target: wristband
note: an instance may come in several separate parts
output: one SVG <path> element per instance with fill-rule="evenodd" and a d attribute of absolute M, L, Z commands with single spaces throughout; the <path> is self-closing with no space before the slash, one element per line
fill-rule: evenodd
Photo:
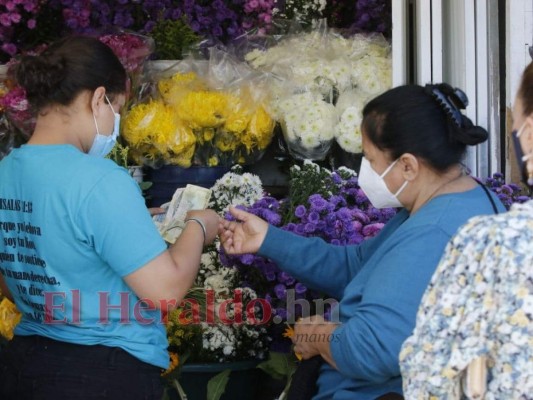
<path fill-rule="evenodd" d="M 204 240 L 203 241 L 204 245 L 206 241 L 206 235 L 207 235 L 205 226 L 203 222 L 200 219 L 196 218 L 188 218 L 184 220 L 185 224 L 191 221 L 193 221 L 197 222 L 200 226 L 202 230 Z"/>

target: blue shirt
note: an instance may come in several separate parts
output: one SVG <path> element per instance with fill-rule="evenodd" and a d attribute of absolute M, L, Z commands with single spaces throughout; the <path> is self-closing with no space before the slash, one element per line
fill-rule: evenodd
<path fill-rule="evenodd" d="M 388 392 L 402 393 L 402 383 L 399 366 L 399 354 L 402 343 L 411 333 L 415 325 L 416 314 L 423 294 L 451 237 L 469 218 L 476 215 L 494 213 L 492 206 L 481 186 L 462 193 L 445 194 L 435 198 L 412 215 L 403 210 L 390 220 L 378 235 L 356 246 L 337 246 L 328 244 L 319 238 L 304 238 L 271 226 L 258 253 L 275 261 L 281 269 L 285 270 L 310 287 L 322 291 L 339 300 L 339 320 L 341 324 L 333 333 L 330 343 L 330 348 L 338 370 L 324 362 L 318 381 L 319 392 L 315 399 L 345 399 L 372 400 Z M 500 201 L 491 194 L 500 211 L 506 211 Z"/>
<path fill-rule="evenodd" d="M 144 362 L 166 368 L 169 362 L 165 329 L 158 310 L 147 310 L 123 279 L 165 251 L 166 247 L 151 219 L 138 186 L 125 170 L 110 160 L 86 155 L 71 145 L 25 145 L 15 150 L 0 162 L 0 270 L 23 316 L 15 331 L 15 335 L 40 335 L 66 342 L 90 345 L 98 344 L 122 348 Z"/>

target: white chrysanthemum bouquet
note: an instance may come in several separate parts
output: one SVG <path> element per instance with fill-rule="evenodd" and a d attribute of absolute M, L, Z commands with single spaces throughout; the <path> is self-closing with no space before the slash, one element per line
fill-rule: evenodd
<path fill-rule="evenodd" d="M 276 41 L 276 45 L 264 50 L 256 49 L 246 54 L 245 59 L 255 69 L 268 72 L 278 79 L 272 81 L 271 109 L 274 117 L 281 125 L 285 140 L 291 154 L 298 159 L 323 160 L 328 153 L 332 140 L 336 139 L 341 148 L 350 153 L 361 153 L 361 136 L 360 125 L 362 118 L 362 111 L 367 101 L 390 88 L 392 84 L 392 74 L 390 44 L 380 35 L 356 35 L 345 37 L 322 26 L 318 26 L 314 31 L 287 36 L 280 40 Z"/>
<path fill-rule="evenodd" d="M 223 266 L 219 259 L 218 244 L 208 247 L 201 259 L 201 267 L 194 285 L 178 308 L 168 315 L 167 334 L 169 341 L 169 351 L 177 355 L 188 362 L 226 362 L 248 360 L 264 360 L 267 356 L 271 339 L 266 329 L 271 313 L 270 306 L 265 299 L 259 299 L 253 287 L 245 281 L 237 268 Z M 211 187 L 212 195 L 209 207 L 214 209 L 222 215 L 227 212 L 230 205 L 251 206 L 265 195 L 259 177 L 249 173 L 242 173 L 242 166 L 235 166 Z"/>

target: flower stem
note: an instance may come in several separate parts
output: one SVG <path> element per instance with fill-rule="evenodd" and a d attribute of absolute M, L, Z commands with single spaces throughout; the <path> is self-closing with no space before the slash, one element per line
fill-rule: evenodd
<path fill-rule="evenodd" d="M 178 381 L 179 380 L 174 379 L 173 382 L 176 389 L 181 400 L 186 400 L 188 399 L 186 394 L 182 387 Z"/>

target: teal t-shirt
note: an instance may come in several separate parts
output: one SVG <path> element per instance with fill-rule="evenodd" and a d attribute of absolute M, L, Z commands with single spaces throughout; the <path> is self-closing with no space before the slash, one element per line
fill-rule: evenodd
<path fill-rule="evenodd" d="M 98 344 L 122 348 L 142 361 L 164 368 L 168 366 L 167 340 L 160 312 L 156 309 L 149 310 L 124 281 L 124 277 L 140 268 L 167 249 L 151 219 L 137 184 L 124 169 L 109 160 L 86 155 L 72 145 L 25 145 L 15 150 L 0 162 L 0 270 L 23 316 L 15 331 L 15 335 L 40 335 L 66 342 L 90 345 Z"/>

